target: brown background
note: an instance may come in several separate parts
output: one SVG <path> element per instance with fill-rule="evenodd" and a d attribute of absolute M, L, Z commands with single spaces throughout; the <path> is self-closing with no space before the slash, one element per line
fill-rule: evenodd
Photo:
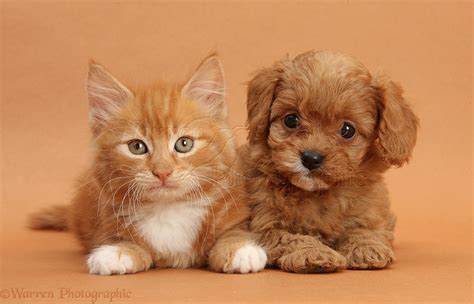
<path fill-rule="evenodd" d="M 132 293 L 132 298 L 120 301 L 131 303 L 236 301 L 250 302 L 383 301 L 470 302 L 472 297 L 472 7 L 470 3 L 384 3 L 238 2 L 196 2 L 86 3 L 2 1 L 1 74 L 2 126 L 1 289 L 22 288 L 29 290 L 53 291 L 57 301 L 30 299 L 23 303 L 65 303 L 73 300 L 60 300 L 58 287 L 102 291 L 124 288 Z M 71 235 L 65 233 L 31 232 L 24 228 L 26 214 L 43 206 L 67 202 L 71 195 L 73 180 L 88 161 L 87 105 L 84 84 L 88 58 L 93 58 L 107 67 L 120 79 L 127 83 L 144 82 L 157 78 L 183 79 L 209 51 L 219 50 L 227 75 L 230 119 L 240 143 L 245 140 L 245 82 L 256 68 L 268 65 L 287 54 L 294 55 L 313 48 L 337 50 L 356 56 L 372 70 L 383 70 L 402 83 L 421 121 L 419 140 L 410 165 L 386 174 L 394 209 L 398 216 L 396 251 L 399 261 L 389 269 L 381 271 L 354 271 L 325 275 L 298 275 L 269 270 L 254 275 L 222 275 L 200 270 L 157 270 L 137 275 L 104 277 L 87 275 L 83 256 Z"/>

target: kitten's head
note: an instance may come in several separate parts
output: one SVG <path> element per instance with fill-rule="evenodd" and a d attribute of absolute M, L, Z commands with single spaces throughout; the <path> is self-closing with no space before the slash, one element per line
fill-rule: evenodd
<path fill-rule="evenodd" d="M 224 75 L 219 59 L 215 56 L 210 56 L 204 60 L 192 77 L 184 85 L 160 83 L 138 89 L 132 90 L 123 85 L 101 66 L 95 63 L 90 63 L 87 85 L 87 90 L 90 106 L 90 120 L 95 146 L 95 171 L 103 186 L 132 200 L 140 196 L 142 201 L 161 201 L 172 202 L 186 199 L 206 203 L 205 194 L 212 196 L 212 190 L 216 185 L 223 186 L 223 180 L 217 180 L 217 176 L 221 176 L 228 172 L 235 159 L 235 149 L 233 145 L 232 134 L 226 123 L 226 110 L 224 100 Z"/>

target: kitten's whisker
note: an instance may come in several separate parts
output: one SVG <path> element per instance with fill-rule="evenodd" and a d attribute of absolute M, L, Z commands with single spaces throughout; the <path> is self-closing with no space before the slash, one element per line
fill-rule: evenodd
<path fill-rule="evenodd" d="M 203 180 L 208 182 L 219 191 L 219 192 L 221 196 L 224 200 L 224 202 L 226 209 L 226 215 L 228 214 L 228 210 L 227 201 L 225 197 L 225 194 L 221 191 L 220 187 L 211 181 L 207 180 L 207 177 L 206 177 L 202 175 L 197 175 L 197 177 Z"/>
<path fill-rule="evenodd" d="M 106 204 L 103 204 L 102 203 L 102 195 L 104 190 L 109 184 L 110 192 L 112 192 L 111 183 L 114 181 L 121 179 L 128 178 L 126 177 L 117 177 L 115 178 L 111 179 L 103 185 L 99 193 L 97 201 L 97 215 L 99 215 L 101 210 L 102 211 L 104 207 L 105 209 Z M 102 208 L 100 208 L 100 205 L 102 204 Z"/>
<path fill-rule="evenodd" d="M 192 180 L 191 179 L 191 183 L 193 184 L 193 190 L 192 188 L 193 193 L 196 193 L 200 195 L 201 199 L 203 194 L 208 198 L 207 196 L 203 191 L 202 187 L 196 181 Z M 209 225 L 207 222 L 206 227 L 206 232 L 202 241 L 200 245 L 200 249 L 201 251 L 203 247 L 207 239 L 207 238 L 209 231 Z M 214 217 L 215 217 L 212 205 L 210 205 L 212 214 L 213 221 L 215 220 Z M 198 199 L 197 197 L 196 200 Z"/>
<path fill-rule="evenodd" d="M 124 183 L 119 187 L 117 188 L 113 194 L 111 199 L 111 203 L 114 215 L 116 219 L 117 229 L 117 234 L 119 230 L 119 220 L 117 212 L 115 209 L 115 197 L 116 195 L 120 190 L 123 186 L 128 185 L 129 185 L 131 181 L 128 181 Z"/>
<path fill-rule="evenodd" d="M 198 178 L 200 178 L 214 185 L 221 194 L 223 199 L 226 207 L 226 212 L 228 212 L 227 201 L 227 200 L 224 193 L 222 193 L 221 188 L 225 193 L 229 194 L 230 198 L 231 198 L 235 208 L 238 210 L 238 206 L 237 206 L 235 198 L 232 193 L 228 188 L 227 185 L 224 185 L 216 180 L 209 177 L 208 176 L 198 175 Z"/>
<path fill-rule="evenodd" d="M 129 186 L 129 190 L 128 190 L 126 195 L 130 193 L 128 203 L 127 217 L 129 221 L 128 225 L 123 224 L 126 228 L 128 232 L 134 243 L 136 243 L 132 233 L 131 232 L 129 227 L 132 226 L 135 231 L 137 231 L 136 227 L 135 226 L 132 221 L 132 217 L 130 215 L 130 207 L 133 203 L 133 194 L 136 188 L 136 181 L 132 181 L 132 182 Z M 123 199 L 122 201 L 122 207 L 123 205 Z"/>

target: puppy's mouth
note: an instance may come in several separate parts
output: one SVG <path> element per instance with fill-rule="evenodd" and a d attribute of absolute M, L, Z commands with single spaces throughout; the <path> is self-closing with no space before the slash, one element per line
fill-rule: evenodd
<path fill-rule="evenodd" d="M 304 166 L 300 158 L 299 153 L 289 155 L 285 153 L 283 154 L 273 154 L 272 159 L 275 164 L 279 164 L 279 171 L 286 179 L 289 182 L 294 186 L 305 191 L 311 192 L 328 190 L 331 184 L 331 180 L 324 171 L 324 167 L 317 168 L 313 170 L 310 170 Z"/>
<path fill-rule="evenodd" d="M 290 183 L 299 188 L 303 190 L 311 192 L 318 191 L 328 190 L 330 186 L 328 182 L 326 182 L 321 174 L 309 173 L 302 173 L 298 172 L 290 175 L 289 178 Z"/>

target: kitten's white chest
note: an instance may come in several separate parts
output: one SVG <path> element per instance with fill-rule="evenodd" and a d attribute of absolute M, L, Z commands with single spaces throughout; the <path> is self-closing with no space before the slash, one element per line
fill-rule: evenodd
<path fill-rule="evenodd" d="M 157 253 L 168 255 L 185 254 L 190 252 L 193 248 L 193 244 L 197 237 L 207 212 L 207 208 L 188 203 L 179 203 L 177 204 L 162 204 L 155 206 L 147 211 L 140 220 L 136 222 L 136 226 L 140 234 L 151 246 Z"/>

